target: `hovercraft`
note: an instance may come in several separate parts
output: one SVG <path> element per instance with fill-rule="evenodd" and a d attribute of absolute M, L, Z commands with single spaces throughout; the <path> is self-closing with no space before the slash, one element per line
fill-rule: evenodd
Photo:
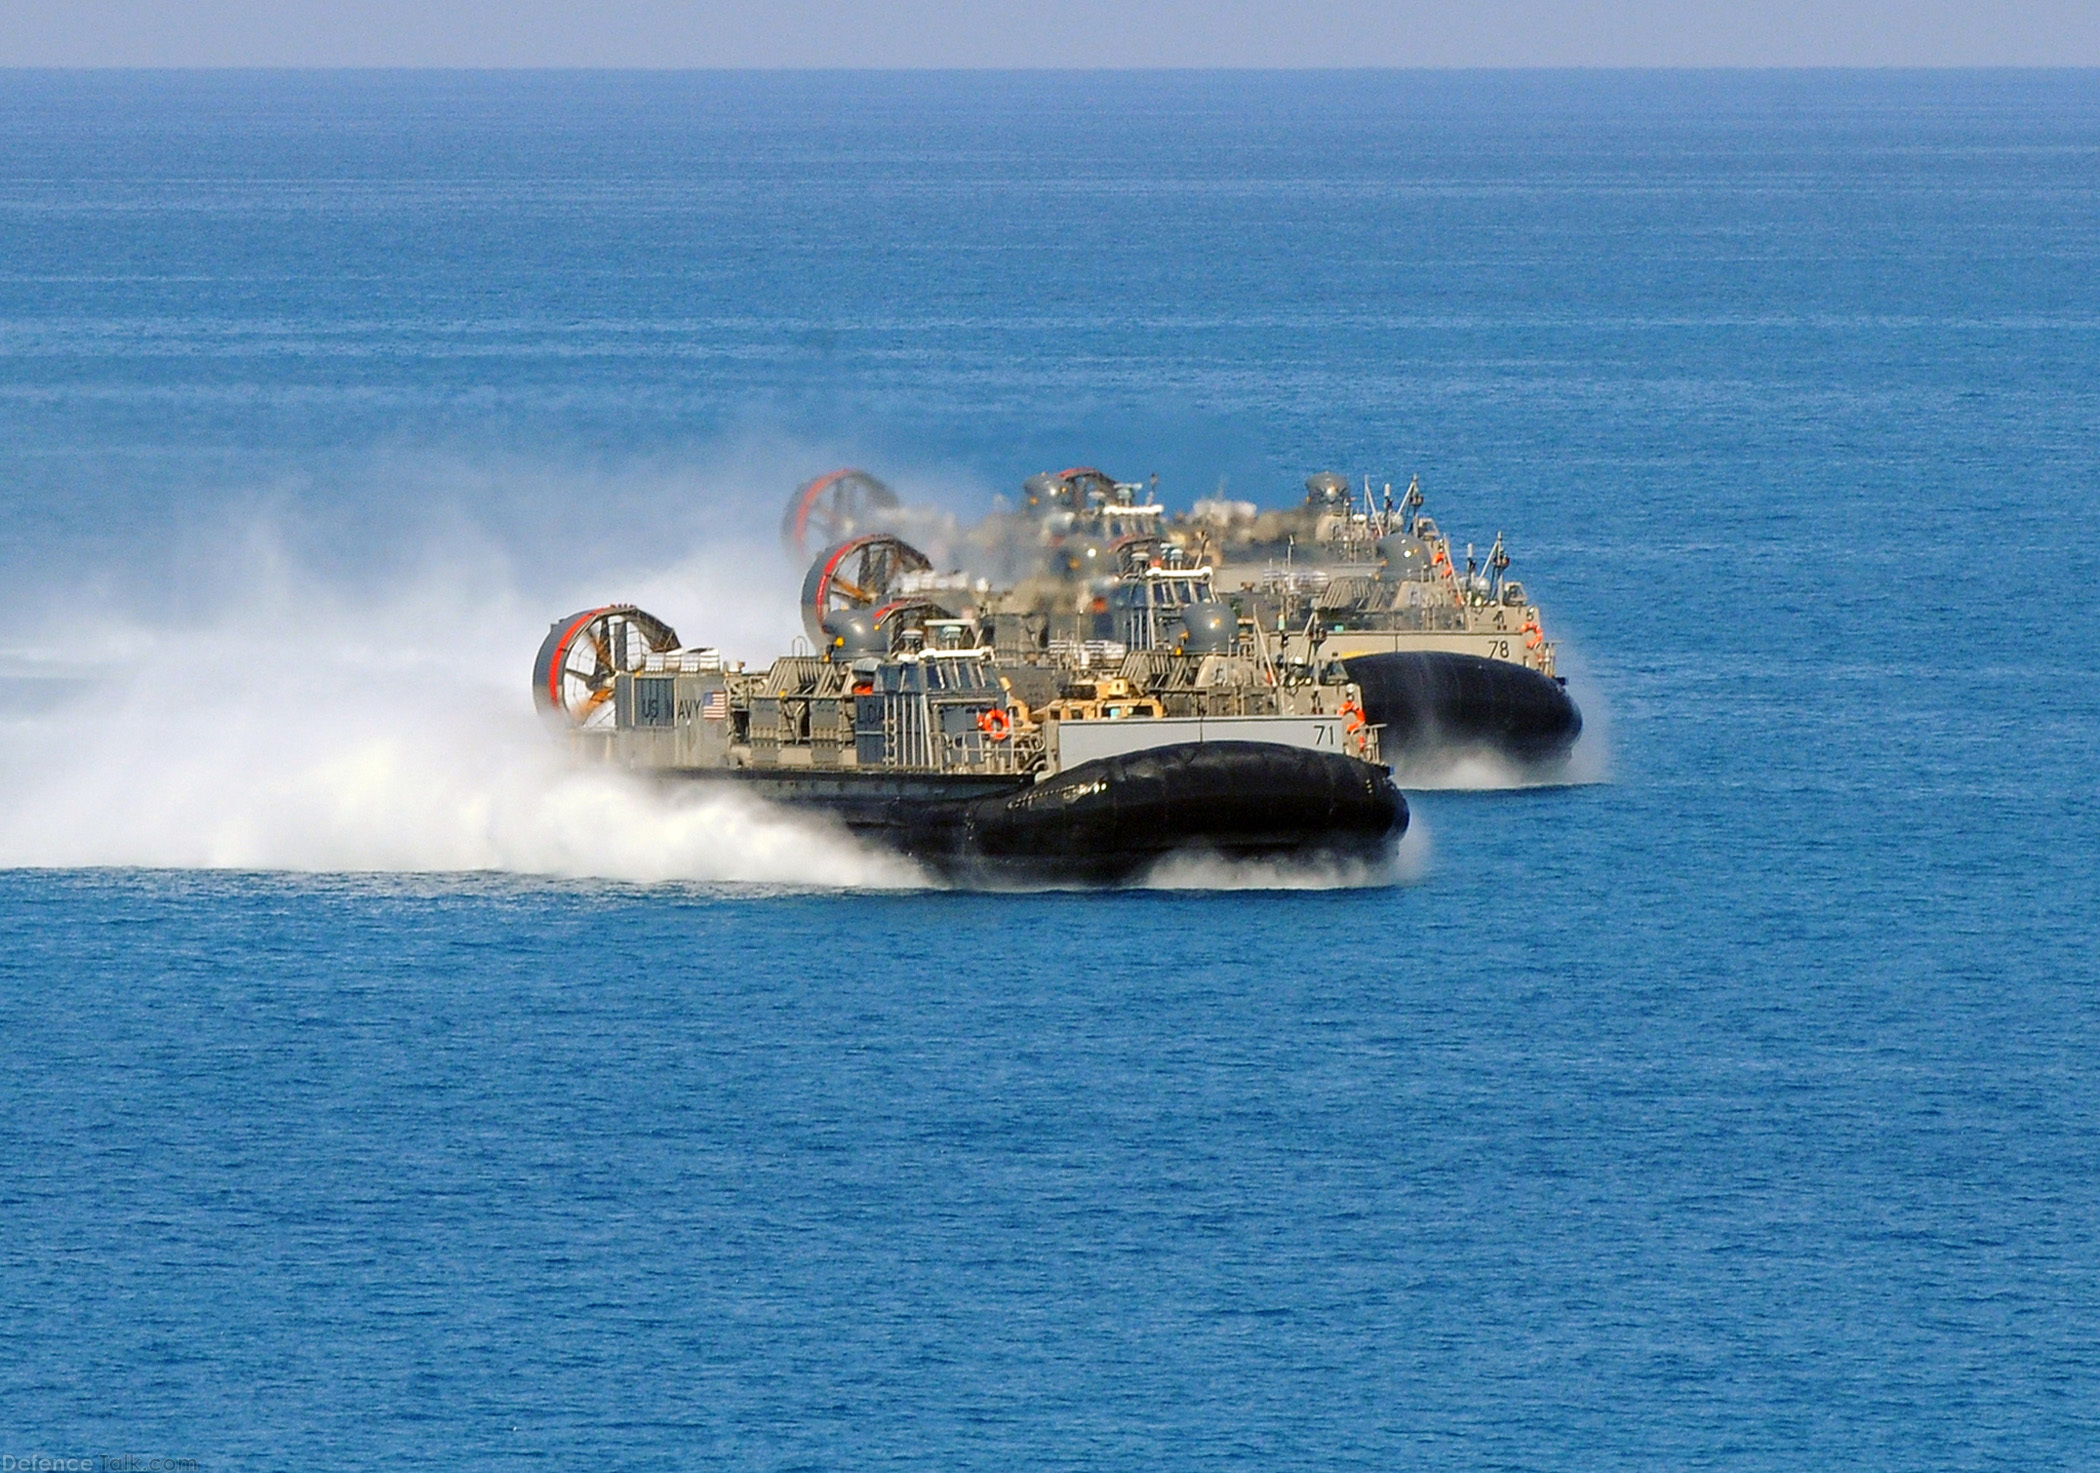
<path fill-rule="evenodd" d="M 1511 561 L 1500 533 L 1482 562 L 1467 545 L 1461 572 L 1451 543 L 1433 519 L 1423 514 L 1419 482 L 1411 482 L 1396 506 L 1389 486 L 1380 505 L 1366 484 L 1359 502 L 1346 478 L 1325 472 L 1307 479 L 1306 506 L 1291 525 L 1304 533 L 1314 557 L 1293 559 L 1294 546 L 1240 577 L 1240 606 L 1277 632 L 1283 648 L 1339 659 L 1362 688 L 1366 712 L 1383 727 L 1386 754 L 1400 764 L 1443 753 L 1482 752 L 1531 768 L 1563 762 L 1582 732 L 1582 716 L 1556 669 L 1556 648 L 1523 584 L 1505 576 Z"/>
<path fill-rule="evenodd" d="M 1331 471 L 1307 478 L 1303 505 L 1265 511 L 1248 502 L 1202 499 L 1185 515 L 1168 515 L 1153 484 L 1119 481 L 1095 467 L 1029 476 L 1017 508 L 985 518 L 947 548 L 957 571 L 936 575 L 931 561 L 882 532 L 845 539 L 813 567 L 804 589 L 804 620 L 814 639 L 823 618 L 841 606 L 840 591 L 884 587 L 887 598 L 940 600 L 992 628 L 1002 659 L 1033 664 L 1068 664 L 1082 654 L 1152 648 L 1163 641 L 1152 605 L 1222 598 L 1279 666 L 1343 664 L 1382 740 L 1386 758 L 1407 771 L 1461 753 L 1483 753 L 1526 768 L 1550 770 L 1567 758 L 1583 729 L 1582 715 L 1556 670 L 1556 649 L 1522 583 L 1505 577 L 1511 561 L 1499 533 L 1483 564 L 1468 545 L 1462 559 L 1424 507 L 1419 481 L 1379 499 Z M 1138 566 L 1152 568 L 1161 598 L 1140 598 L 1127 579 Z M 791 519 L 803 514 L 823 479 L 799 490 L 787 509 Z M 856 590 L 848 601 L 872 609 L 880 607 Z M 892 507 L 891 522 L 911 513 Z"/>
<path fill-rule="evenodd" d="M 1052 665 L 1002 659 L 987 625 L 957 616 L 903 584 L 928 566 L 913 550 L 852 539 L 819 555 L 807 585 L 825 648 L 750 670 L 709 648 L 685 647 L 665 623 L 628 604 L 585 610 L 551 625 L 534 666 L 534 701 L 580 756 L 668 782 L 721 784 L 793 808 L 819 812 L 950 877 L 970 881 L 1119 883 L 1175 853 L 1376 862 L 1390 855 L 1409 818 L 1406 804 L 1387 773 L 1359 688 L 1338 664 L 1277 679 L 1276 668 L 1236 649 L 1199 610 L 1187 612 L 1174 649 L 1088 653 Z"/>

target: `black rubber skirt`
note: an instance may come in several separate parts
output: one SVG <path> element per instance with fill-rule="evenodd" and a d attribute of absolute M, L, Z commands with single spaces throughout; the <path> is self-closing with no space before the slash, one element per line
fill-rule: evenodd
<path fill-rule="evenodd" d="M 1408 823 L 1408 806 L 1384 769 L 1344 756 L 1266 743 L 1213 742 L 1173 744 L 1085 763 L 1011 794 L 891 809 L 889 839 L 915 857 L 959 877 L 1111 883 L 1134 876 L 1159 859 L 1180 851 L 1202 851 L 1233 857 L 1289 857 L 1373 860 L 1386 856 Z"/>
<path fill-rule="evenodd" d="M 1559 681 L 1511 662 L 1458 653 L 1435 651 L 1364 654 L 1343 661 L 1351 679 L 1360 685 L 1366 717 L 1382 726 L 1381 746 L 1387 760 L 1441 748 L 1485 750 L 1528 765 L 1565 758 L 1582 731 L 1581 712 Z"/>

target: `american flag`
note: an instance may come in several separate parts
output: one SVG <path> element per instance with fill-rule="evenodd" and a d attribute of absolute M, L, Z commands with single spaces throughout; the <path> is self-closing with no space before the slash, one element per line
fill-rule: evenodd
<path fill-rule="evenodd" d="M 727 702 L 726 691 L 718 689 L 707 692 L 702 707 L 703 720 L 726 720 L 727 710 Z"/>

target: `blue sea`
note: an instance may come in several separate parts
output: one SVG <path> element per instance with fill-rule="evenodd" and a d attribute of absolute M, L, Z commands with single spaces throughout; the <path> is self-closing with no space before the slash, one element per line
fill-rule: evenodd
<path fill-rule="evenodd" d="M 2100 1461 L 2100 73 L 575 74 L 0 73 L 0 1455 L 284 1467 L 731 1469 L 2077 1468 Z M 773 529 L 796 482 L 853 463 L 966 522 L 1037 470 L 1084 462 L 1160 482 L 1170 504 L 1217 493 L 1282 506 L 1317 469 L 1406 483 L 1461 542 L 1506 537 L 1589 719 L 1575 783 L 1410 795 L 1416 823 L 1392 874 L 1323 876 L 1215 866 L 1117 893 L 963 894 L 760 810 L 669 807 L 564 769 L 531 721 L 526 672 L 549 619 L 622 597 L 753 660 L 793 636 L 796 573 Z"/>

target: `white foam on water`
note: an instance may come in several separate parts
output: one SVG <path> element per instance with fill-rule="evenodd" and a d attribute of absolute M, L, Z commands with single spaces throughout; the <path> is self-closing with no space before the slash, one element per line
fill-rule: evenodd
<path fill-rule="evenodd" d="M 1364 889 L 1388 888 L 1420 882 L 1428 872 L 1433 841 L 1419 812 L 1412 814 L 1408 830 L 1386 856 L 1375 861 L 1328 858 L 1285 858 L 1235 859 L 1212 852 L 1193 851 L 1173 854 L 1155 864 L 1136 882 L 1136 888 L 1207 891 Z"/>
<path fill-rule="evenodd" d="M 1612 782 L 1613 712 L 1603 687 L 1580 650 L 1563 640 L 1557 653 L 1559 663 L 1565 668 L 1568 690 L 1584 717 L 1584 729 L 1565 764 L 1561 782 L 1572 786 Z"/>
<path fill-rule="evenodd" d="M 530 665 L 551 617 L 619 598 L 715 617 L 716 636 L 785 645 L 796 624 L 791 584 L 766 548 L 725 547 L 544 601 L 520 597 L 496 558 L 457 562 L 360 590 L 331 587 L 259 546 L 228 569 L 228 586 L 208 619 L 156 624 L 92 620 L 74 637 L 55 619 L 27 625 L 56 639 L 0 652 L 0 672 L 13 674 L 10 714 L 0 725 L 0 867 L 108 866 L 333 871 L 502 871 L 643 881 L 692 880 L 827 886 L 896 886 L 928 883 L 916 866 L 856 843 L 840 829 L 726 792 L 673 788 L 575 762 L 540 723 L 530 700 Z"/>
<path fill-rule="evenodd" d="M 1558 761 L 1525 764 L 1499 753 L 1474 748 L 1416 751 L 1402 756 L 1394 765 L 1394 781 L 1405 790 L 1428 791 L 1489 791 L 1582 785 L 1603 780 L 1601 776 L 1583 775 L 1587 766 L 1583 744 L 1588 741 L 1587 732 L 1567 758 Z"/>

